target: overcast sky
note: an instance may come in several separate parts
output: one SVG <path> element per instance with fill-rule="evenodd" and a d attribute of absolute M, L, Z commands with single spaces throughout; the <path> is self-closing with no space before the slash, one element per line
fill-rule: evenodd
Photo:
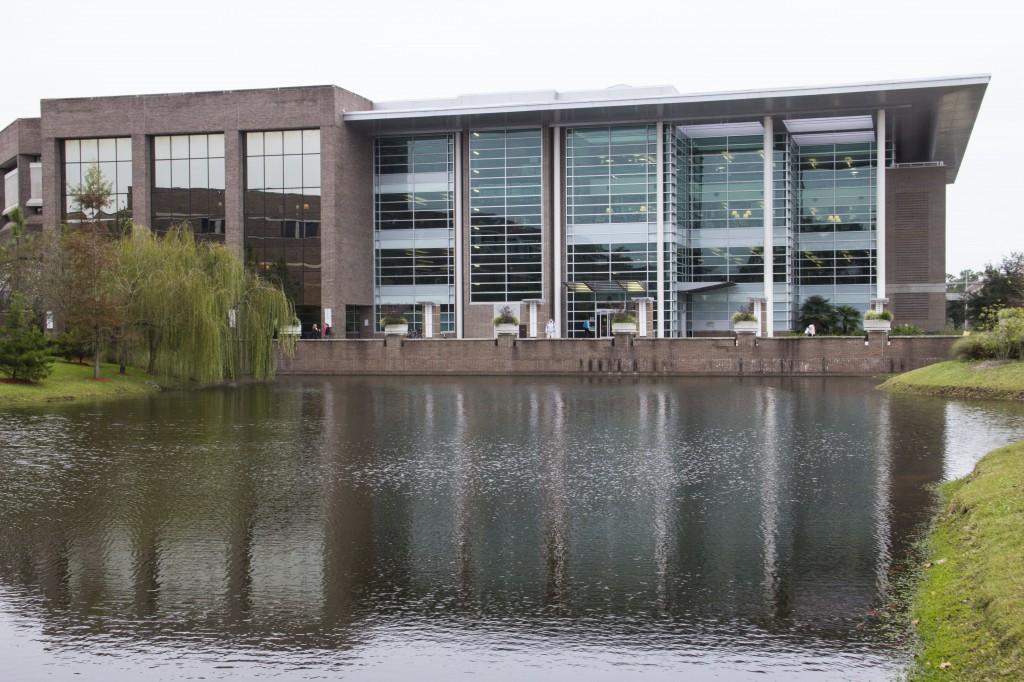
<path fill-rule="evenodd" d="M 1017 157 L 1024 107 L 1024 10 L 1018 2 L 861 0 L 857 2 L 702 0 L 625 1 L 488 0 L 390 2 L 383 0 L 308 2 L 301 0 L 221 2 L 214 0 L 91 0 L 4 3 L 5 98 L 0 99 L 0 128 L 15 117 L 38 116 L 40 98 L 335 84 L 375 100 L 439 97 L 487 91 L 598 88 L 614 85 L 675 85 L 682 93 L 764 87 L 848 83 L 878 80 L 987 73 L 993 75 L 957 183 L 949 187 L 947 269 L 977 268 L 1013 250 L 1024 250 L 1024 223 L 1016 203 L 1024 193 L 1024 173 Z"/>

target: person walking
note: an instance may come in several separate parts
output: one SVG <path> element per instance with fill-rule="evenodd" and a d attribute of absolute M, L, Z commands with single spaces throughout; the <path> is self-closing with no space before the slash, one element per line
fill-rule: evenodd
<path fill-rule="evenodd" d="M 810 323 L 805 330 L 804 334 L 807 336 L 814 337 L 816 333 L 816 329 L 814 324 Z"/>
<path fill-rule="evenodd" d="M 311 338 L 316 339 L 320 338 L 320 329 L 318 324 L 315 321 L 312 325 L 311 334 Z"/>
<path fill-rule="evenodd" d="M 549 318 L 545 326 L 545 331 L 547 339 L 554 338 L 555 334 L 555 323 L 553 318 Z"/>

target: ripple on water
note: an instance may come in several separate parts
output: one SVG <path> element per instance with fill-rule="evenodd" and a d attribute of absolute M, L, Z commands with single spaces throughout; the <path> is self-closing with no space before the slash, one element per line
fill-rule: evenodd
<path fill-rule="evenodd" d="M 930 508 L 928 484 L 963 473 L 987 450 L 1024 436 L 1024 408 L 888 396 L 858 379 L 635 381 L 305 378 L 268 385 L 164 395 L 133 402 L 0 411 L 0 656 L 21 680 L 74 672 L 79 679 L 126 680 L 139 678 L 446 679 L 465 672 L 500 679 L 808 679 L 889 679 L 906 656 L 875 621 L 874 609 L 885 600 L 889 573 Z"/>

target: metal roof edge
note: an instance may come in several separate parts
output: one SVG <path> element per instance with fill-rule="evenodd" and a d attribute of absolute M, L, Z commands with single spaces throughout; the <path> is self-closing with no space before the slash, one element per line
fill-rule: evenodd
<path fill-rule="evenodd" d="M 831 86 L 806 86 L 708 92 L 668 96 L 653 96 L 630 98 L 592 98 L 581 100 L 561 100 L 526 103 L 463 105 L 448 108 L 438 107 L 420 107 L 409 109 L 372 109 L 345 113 L 344 118 L 349 121 L 367 121 L 424 117 L 444 115 L 450 116 L 520 112 L 549 111 L 595 107 L 626 107 L 656 104 L 663 105 L 776 97 L 797 97 L 950 87 L 977 85 L 987 85 L 991 80 L 991 74 L 976 74 L 972 75 L 856 83 Z"/>

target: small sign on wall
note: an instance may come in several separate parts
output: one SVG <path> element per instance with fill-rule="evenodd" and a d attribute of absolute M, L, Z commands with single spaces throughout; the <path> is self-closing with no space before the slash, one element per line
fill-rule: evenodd
<path fill-rule="evenodd" d="M 324 314 L 323 319 L 325 325 L 333 327 L 332 316 L 332 308 L 324 308 Z"/>
<path fill-rule="evenodd" d="M 54 330 L 55 326 L 55 322 L 54 315 L 53 311 L 47 311 L 46 313 L 45 328 L 48 332 Z"/>

